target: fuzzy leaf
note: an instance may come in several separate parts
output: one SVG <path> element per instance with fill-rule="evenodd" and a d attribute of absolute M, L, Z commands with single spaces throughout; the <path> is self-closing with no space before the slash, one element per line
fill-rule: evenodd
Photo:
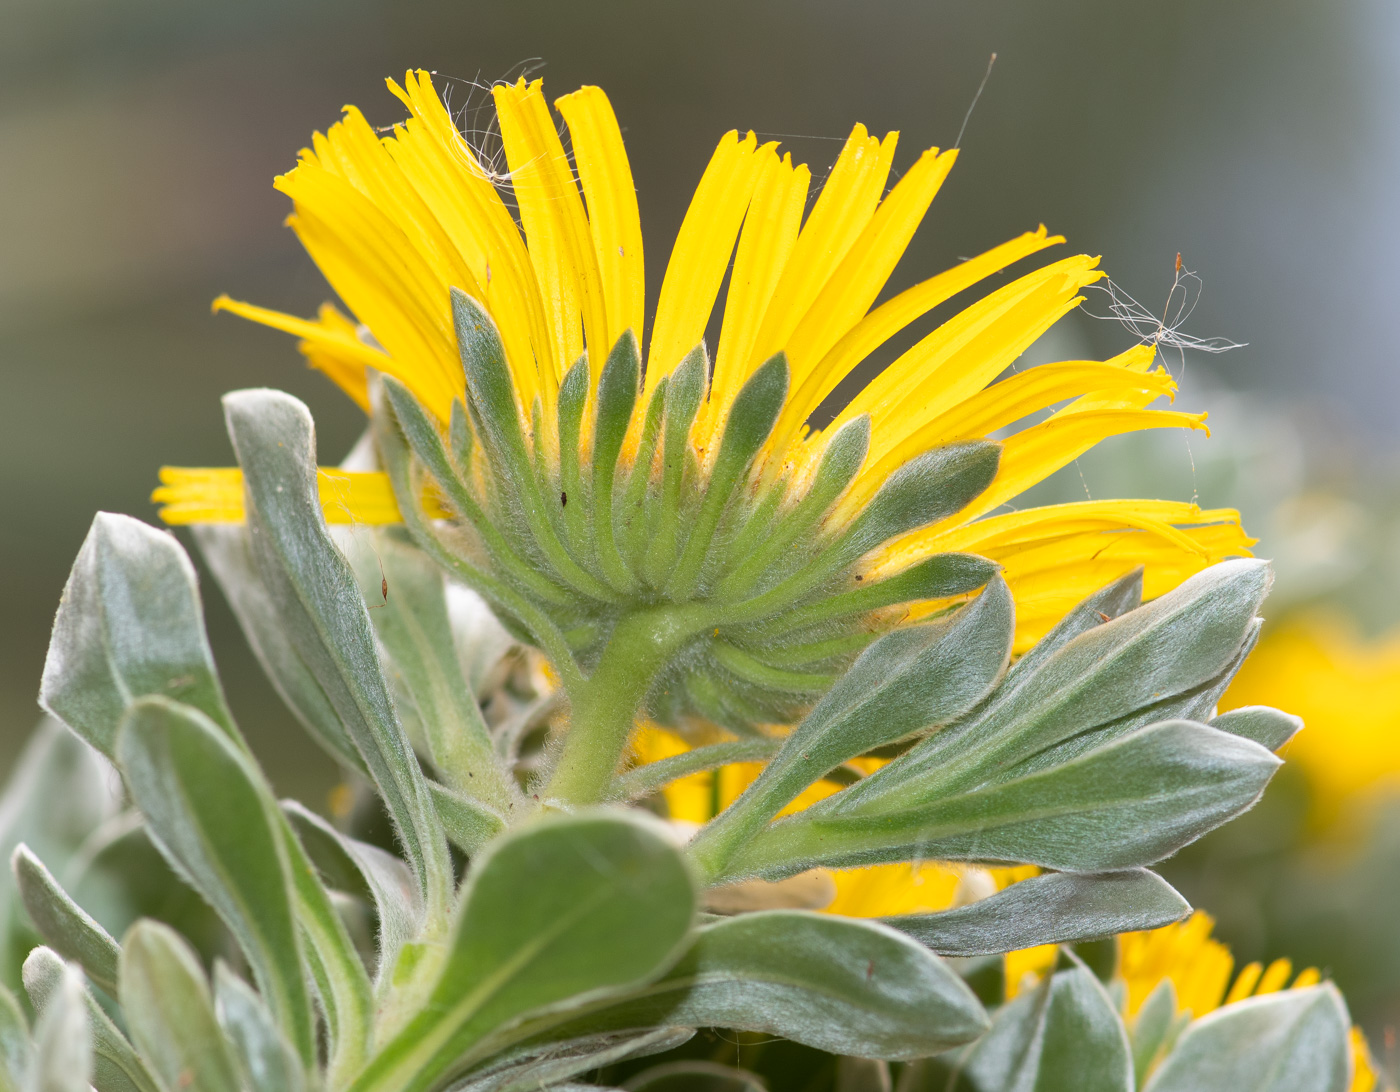
<path fill-rule="evenodd" d="M 65 892 L 45 866 L 25 845 L 20 844 L 10 860 L 23 904 L 38 932 L 63 957 L 77 962 L 94 982 L 110 995 L 116 997 L 117 966 L 120 950 L 114 939 Z"/>
<path fill-rule="evenodd" d="M 120 975 L 120 999 L 134 1043 L 162 1087 L 183 1092 L 241 1092 L 236 1066 L 214 1014 L 208 986 L 195 954 L 178 934 L 157 922 L 144 919 L 134 924 L 123 939 Z"/>
<path fill-rule="evenodd" d="M 159 1092 L 157 1085 L 129 1042 L 87 990 L 83 988 L 81 992 L 92 1034 L 92 1085 L 99 1092 Z M 32 951 L 23 966 L 23 978 L 26 991 L 36 1011 L 42 1012 L 61 987 L 71 968 L 51 949 L 40 947 Z"/>
<path fill-rule="evenodd" d="M 1281 762 L 1254 742 L 1187 721 L 1170 721 L 1140 729 L 1057 767 L 987 788 L 901 807 L 894 794 L 881 800 L 890 811 L 853 814 L 818 814 L 814 807 L 770 825 L 739 851 L 727 867 L 727 878 L 756 875 L 774 879 L 813 867 L 840 867 L 916 859 L 1021 861 L 1060 871 L 1091 872 L 1133 868 L 1159 860 L 1254 804 Z"/>
<path fill-rule="evenodd" d="M 228 735 L 237 737 L 216 673 L 207 641 L 194 568 L 174 537 L 127 516 L 99 512 L 74 563 L 56 617 L 41 684 L 40 703 L 100 751 L 111 756 L 118 726 L 131 700 L 148 695 L 163 695 L 201 709 Z"/>
<path fill-rule="evenodd" d="M 562 1043 L 552 1042 L 536 1048 L 508 1053 L 453 1087 L 458 1092 L 533 1092 L 608 1065 L 669 1050 L 686 1042 L 695 1035 L 694 1028 L 663 1027 L 639 1033 L 616 1033 L 593 1036 Z"/>
<path fill-rule="evenodd" d="M 1171 978 L 1165 976 L 1143 1002 L 1139 1009 L 1131 1030 L 1136 1087 L 1142 1087 L 1148 1073 L 1167 1040 L 1176 1016 L 1176 994 Z"/>
<path fill-rule="evenodd" d="M 1219 1009 L 1190 1024 L 1147 1085 L 1146 1092 L 1345 1092 L 1350 1082 L 1349 1019 L 1344 1002 L 1334 986 L 1325 984 L 1305 989 L 1285 991 L 1248 999 Z"/>
<path fill-rule="evenodd" d="M 37 1092 L 87 1092 L 94 1075 L 93 1035 L 82 974 L 78 969 L 59 961 L 48 989 L 36 1007 L 39 1011 L 34 1031 L 34 1065 L 31 1087 Z"/>
<path fill-rule="evenodd" d="M 434 914 L 443 912 L 453 877 L 446 842 L 423 776 L 398 718 L 380 664 L 368 612 L 349 565 L 330 539 L 320 507 L 316 471 L 314 427 L 309 413 L 299 401 L 277 391 L 232 392 L 224 398 L 226 420 L 244 475 L 252 552 L 260 574 L 281 611 L 282 620 L 296 647 L 322 687 L 369 770 Z"/>
<path fill-rule="evenodd" d="M 977 1043 L 960 1068 L 955 1088 L 963 1092 L 1065 1092 L 1131 1092 L 1134 1086 L 1130 1047 L 1124 1027 L 1102 986 L 1087 969 L 1077 966 L 1048 975 L 1036 989 L 1020 995 L 999 1010 L 989 1033 Z"/>
<path fill-rule="evenodd" d="M 777 910 L 746 914 L 700 928 L 690 949 L 667 974 L 632 997 L 604 1006 L 552 1033 L 557 1036 L 668 1024 L 720 1027 L 776 1034 L 828 1052 L 909 1060 L 972 1040 L 988 1027 L 982 1007 L 962 980 L 939 958 L 909 938 L 878 923 L 808 912 Z"/>
<path fill-rule="evenodd" d="M 717 819 L 708 825 L 691 846 L 692 857 L 710 874 L 719 871 L 733 851 L 811 784 L 848 759 L 914 732 L 949 722 L 970 710 L 990 689 L 1007 665 L 1013 631 L 1013 605 L 1008 587 L 1000 578 L 994 578 L 984 593 L 946 620 L 894 630 L 869 646 L 794 731 L 754 783 Z"/>
<path fill-rule="evenodd" d="M 235 1059 L 240 1065 L 247 1088 L 261 1092 L 302 1092 L 305 1086 L 305 1078 L 295 1051 L 281 1033 L 261 997 L 236 975 L 221 961 L 215 961 L 213 985 L 215 1016 L 233 1048 Z"/>
<path fill-rule="evenodd" d="M 158 697 L 137 702 L 121 726 L 116 751 L 133 799 L 172 865 L 205 897 L 238 940 L 274 1013 L 305 1060 L 314 1058 L 314 1019 L 303 976 L 302 955 L 282 828 L 269 791 L 255 767 L 198 711 Z"/>
<path fill-rule="evenodd" d="M 423 906 L 411 872 L 400 859 L 376 847 L 349 837 L 295 801 L 283 801 L 282 808 L 297 830 L 312 859 L 321 865 L 331 853 L 343 858 L 342 864 L 355 872 L 364 892 L 373 901 L 378 917 L 379 972 L 381 977 L 392 967 L 402 946 L 415 938 L 423 925 Z M 332 875 L 331 886 L 340 886 Z M 356 894 L 355 888 L 341 888 Z"/>
<path fill-rule="evenodd" d="M 192 532 L 204 559 L 214 575 L 254 655 L 279 696 L 313 738 L 334 757 L 355 771 L 365 772 L 364 761 L 352 743 L 323 688 L 297 650 L 284 627 L 278 607 L 257 572 L 251 553 L 246 526 L 194 525 Z"/>
<path fill-rule="evenodd" d="M 487 842 L 506 829 L 505 821 L 500 815 L 479 801 L 455 792 L 435 782 L 429 782 L 429 790 L 446 835 L 453 845 L 470 856 L 479 852 Z"/>
<path fill-rule="evenodd" d="M 1027 879 L 974 903 L 938 913 L 889 917 L 882 920 L 943 955 L 967 956 L 1002 953 L 1044 944 L 1073 942 L 1158 927 L 1181 919 L 1190 912 L 1190 906 L 1172 887 L 1155 874 L 1142 868 L 1128 871 L 1084 874 L 1049 873 Z"/>
<path fill-rule="evenodd" d="M 0 984 L 0 1088 L 5 1092 L 23 1092 L 25 1080 L 33 1065 L 33 1047 L 24 1013 L 15 997 L 4 986 Z"/>
<path fill-rule="evenodd" d="M 1304 727 L 1302 718 L 1265 706 L 1250 706 L 1235 709 L 1215 717 L 1210 723 L 1213 727 L 1254 741 L 1269 750 L 1276 752 Z"/>
<path fill-rule="evenodd" d="M 425 1008 L 381 1051 L 356 1084 L 358 1092 L 383 1089 L 418 1092 L 468 1068 L 479 1055 L 472 1049 L 491 1033 L 528 1015 L 637 987 L 664 971 L 679 953 L 695 914 L 695 882 L 665 827 L 628 812 L 594 812 L 544 818 L 494 841 L 474 864 L 455 921 L 444 966 Z"/>
<path fill-rule="evenodd" d="M 390 668 L 400 675 L 422 719 L 432 763 L 455 791 L 479 798 L 501 811 L 520 798 L 507 773 L 496 761 L 493 744 L 475 698 L 461 672 L 448 615 L 442 570 L 415 546 L 393 533 L 375 534 L 372 547 L 366 539 L 347 553 L 362 585 L 378 592 L 384 584 L 390 593 L 371 613 L 375 631 L 390 655 Z"/>
<path fill-rule="evenodd" d="M 630 1077 L 622 1087 L 627 1092 L 767 1092 L 767 1084 L 761 1076 L 736 1066 L 701 1060 L 681 1060 L 655 1065 Z M 848 1061 L 843 1058 L 838 1063 Z"/>
<path fill-rule="evenodd" d="M 1157 600 L 1079 634 L 1000 689 L 977 715 L 938 735 L 862 782 L 860 790 L 841 803 L 840 810 L 871 810 L 875 797 L 919 784 L 916 794 L 926 799 L 1057 764 L 1073 756 L 1073 751 L 1053 749 L 1077 738 L 1085 748 L 1108 741 L 1103 735 L 1088 738 L 1089 731 L 1216 679 L 1236 658 L 1241 647 L 1255 632 L 1256 615 L 1271 579 L 1266 562 L 1242 560 L 1221 563 L 1200 573 Z M 1141 727 L 1129 719 L 1120 722 L 1121 733 Z"/>

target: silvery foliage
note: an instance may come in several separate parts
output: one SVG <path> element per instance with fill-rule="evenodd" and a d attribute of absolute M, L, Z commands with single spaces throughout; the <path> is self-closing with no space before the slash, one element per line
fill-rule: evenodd
<path fill-rule="evenodd" d="M 1349 1079 L 1346 1009 L 1330 984 L 1259 999 L 1190 1023 L 1161 990 L 1132 1022 L 1073 945 L 1180 919 L 1190 908 L 1149 866 L 1255 803 L 1280 763 L 1273 753 L 1299 725 L 1273 709 L 1214 716 L 1216 701 L 1256 637 L 1268 566 L 1249 560 L 1219 564 L 1145 606 L 1136 573 L 1091 596 L 1029 652 L 1010 664 L 1015 605 L 999 576 L 961 610 L 875 639 L 786 736 L 750 733 L 650 767 L 618 770 L 609 805 L 544 808 L 534 792 L 565 718 L 535 656 L 395 529 L 331 534 L 316 502 L 314 435 L 306 409 L 286 395 L 256 390 L 228 396 L 226 413 L 248 486 L 247 528 L 206 528 L 196 537 L 254 649 L 289 708 L 386 820 L 392 836 L 376 839 L 275 795 L 230 713 L 205 635 L 195 570 L 174 537 L 126 516 L 98 515 L 62 596 L 41 691 L 47 721 L 0 808 L 0 833 L 16 846 L 5 939 L 28 950 L 21 979 L 35 1018 L 0 992 L 0 1088 L 113 1092 L 305 1092 L 309 1090 L 522 1092 L 632 1072 L 626 1087 L 762 1085 L 757 1076 L 692 1060 L 643 1069 L 633 1060 L 677 1048 L 703 1026 L 761 1033 L 841 1056 L 838 1086 L 978 1089 L 1344 1089 Z M 1038 864 L 1041 875 L 945 912 L 863 920 L 782 907 L 766 896 L 808 870 L 927 859 Z M 741 759 L 768 760 L 755 784 L 689 841 L 650 811 L 667 780 Z M 1047 942 L 1066 945 L 1057 968 L 1009 1001 L 985 980 L 994 954 Z M 807 787 L 826 778 L 846 787 L 813 807 L 775 819 Z M 874 753 L 889 761 L 863 778 L 849 760 Z"/>

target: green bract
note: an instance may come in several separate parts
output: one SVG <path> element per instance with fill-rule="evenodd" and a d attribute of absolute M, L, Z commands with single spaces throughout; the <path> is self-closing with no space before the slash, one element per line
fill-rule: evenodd
<path fill-rule="evenodd" d="M 462 296 L 456 311 L 470 394 L 445 437 L 405 388 L 385 378 L 375 418 L 378 458 L 393 479 L 408 529 L 331 531 L 320 512 L 312 418 L 294 398 L 266 390 L 228 395 L 225 414 L 246 481 L 246 528 L 203 528 L 196 537 L 257 654 L 292 711 L 344 770 L 357 805 L 333 822 L 275 795 L 230 714 L 206 640 L 194 570 L 175 538 L 124 516 L 98 515 L 64 593 L 43 678 L 42 704 L 96 751 L 49 725 L 26 760 L 27 779 L 58 800 L 116 768 L 125 792 L 81 801 L 76 836 L 55 838 L 26 782 L 5 806 L 18 900 L 43 947 L 26 940 L 23 981 L 37 1021 L 0 993 L 0 1090 L 131 1092 L 522 1092 L 594 1079 L 640 1088 L 759 1087 L 754 1075 L 715 1066 L 686 1045 L 699 1027 L 777 1037 L 791 1050 L 847 1056 L 831 1070 L 844 1092 L 886 1080 L 897 1061 L 900 1092 L 940 1089 L 1343 1089 L 1349 1070 L 1345 1008 L 1326 985 L 1231 1007 L 1182 1031 L 1169 990 L 1154 995 L 1128 1030 L 1090 941 L 1179 919 L 1190 907 L 1147 867 L 1252 805 L 1267 785 L 1295 719 L 1257 707 L 1214 718 L 1216 701 L 1256 638 L 1269 569 L 1253 559 L 1219 564 L 1145 606 L 1136 574 L 1099 591 L 1013 664 L 1014 601 L 991 563 L 941 554 L 884 581 L 856 582 L 857 561 L 890 538 L 959 510 L 991 480 L 998 448 L 982 441 L 938 449 L 901 468 L 846 526 L 822 522 L 863 459 L 868 436 L 858 420 L 835 438 L 805 491 L 753 477 L 753 464 L 787 392 L 786 361 L 774 356 L 740 392 L 701 491 L 683 437 L 702 400 L 706 361 L 696 352 L 655 389 L 633 460 L 622 455 L 641 370 L 635 340 L 620 339 L 590 393 L 586 364 L 573 368 L 559 391 L 559 436 L 577 438 L 590 405 L 591 460 L 543 468 L 528 454 L 494 327 Z M 735 895 L 812 869 L 929 859 L 1040 865 L 1042 875 L 941 913 L 859 920 L 778 906 L 724 915 Z M 748 791 L 691 837 L 665 820 L 661 789 L 677 778 L 741 760 L 767 763 Z M 642 715 L 681 725 L 704 716 L 728 737 L 652 765 L 628 764 L 627 741 Z M 1058 968 L 1008 1002 L 989 955 L 1051 942 L 1066 945 Z M 981 592 L 928 621 L 902 625 L 887 606 Z M 419 503 L 430 480 L 455 518 L 431 521 Z M 842 789 L 791 815 L 783 811 L 823 779 Z M 463 582 L 491 604 L 466 620 Z M 559 689 L 528 669 L 542 651 Z M 851 761 L 872 754 L 887 761 L 867 777 Z M 635 1059 L 671 1051 L 654 1069 Z"/>

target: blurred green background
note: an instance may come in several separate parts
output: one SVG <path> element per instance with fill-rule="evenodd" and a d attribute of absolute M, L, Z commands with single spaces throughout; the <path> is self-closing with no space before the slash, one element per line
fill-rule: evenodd
<path fill-rule="evenodd" d="M 120 0 L 2 0 L 0 15 L 0 761 L 7 768 L 37 718 L 35 695 L 50 623 L 69 565 L 97 508 L 155 519 L 148 497 L 159 464 L 227 465 L 218 395 L 233 386 L 277 385 L 307 400 L 317 415 L 324 460 L 337 460 L 363 424 L 352 404 L 303 365 L 290 338 L 208 311 L 219 292 L 307 315 L 329 294 L 282 221 L 289 207 L 270 182 L 351 101 L 379 125 L 402 116 L 382 81 L 419 65 L 437 71 L 459 107 L 486 100 L 479 86 L 526 71 L 544 76 L 550 97 L 591 82 L 607 89 L 625 130 L 648 241 L 648 291 L 654 302 L 670 242 L 717 136 L 733 127 L 780 139 L 821 178 L 853 122 L 902 131 L 898 170 L 929 145 L 952 145 L 993 50 L 999 59 L 966 131 L 963 156 L 889 288 L 891 292 L 1041 222 L 1103 260 L 1117 283 L 1155 310 L 1164 304 L 1178 250 L 1206 287 L 1187 331 L 1249 343 L 1222 357 L 1187 356 L 1183 409 L 1220 409 L 1216 440 L 1124 442 L 1047 495 L 1112 495 L 1127 477 L 1139 489 L 1243 507 L 1264 556 L 1279 556 L 1281 589 L 1305 587 L 1309 557 L 1284 547 L 1272 505 L 1301 482 L 1346 481 L 1363 509 L 1392 482 L 1400 385 L 1392 334 L 1400 229 L 1400 7 L 1382 0 L 1175 0 L 1158 3 L 1093 0 L 642 3 Z M 281 789 L 320 803 L 334 773 L 266 687 L 216 593 L 207 603 L 213 640 L 236 713 Z M 1400 893 L 1356 886 L 1345 895 L 1390 947 L 1367 980 L 1363 954 L 1340 968 L 1378 1035 L 1396 1010 L 1400 949 Z M 1351 568 L 1351 600 L 1373 633 L 1400 619 L 1390 521 L 1372 539 L 1368 584 Z M 1179 869 L 1185 891 L 1211 892 L 1222 862 L 1253 853 L 1295 815 L 1259 810 L 1231 844 Z M 1033 351 L 1044 356 L 1118 352 L 1135 340 L 1117 324 L 1074 315 Z M 1283 953 L 1298 937 L 1227 911 L 1220 928 L 1246 958 Z M 1230 473 L 1197 473 L 1220 443 Z M 1351 929 L 1345 905 L 1325 929 Z M 1400 849 L 1369 869 L 1392 874 Z M 1306 956 L 1335 964 L 1324 942 Z"/>

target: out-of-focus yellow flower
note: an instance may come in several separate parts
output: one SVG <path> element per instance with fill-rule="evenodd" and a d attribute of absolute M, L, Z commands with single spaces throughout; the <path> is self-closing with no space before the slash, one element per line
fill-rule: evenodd
<path fill-rule="evenodd" d="M 1235 960 L 1227 947 L 1211 936 L 1215 920 L 1203 911 L 1195 911 L 1187 920 L 1153 930 L 1123 934 L 1119 938 L 1119 972 L 1126 987 L 1125 1016 L 1132 1021 L 1147 998 L 1165 980 L 1170 980 L 1176 994 L 1178 1011 L 1189 1013 L 1192 1019 L 1251 997 L 1315 985 L 1322 979 L 1316 968 L 1307 968 L 1295 975 L 1291 961 L 1282 957 L 1266 966 L 1258 962 L 1247 963 L 1231 981 Z M 1350 1092 L 1373 1092 L 1378 1079 L 1363 1032 L 1353 1027 L 1351 1037 L 1354 1076 Z"/>
<path fill-rule="evenodd" d="M 1257 704 L 1273 705 L 1301 716 L 1306 727 L 1284 749 L 1286 760 L 1302 768 L 1314 790 L 1314 822 L 1327 826 L 1357 805 L 1372 800 L 1382 791 L 1400 789 L 1400 634 L 1373 643 L 1363 639 L 1349 621 L 1334 615 L 1313 614 L 1292 619 L 1264 636 L 1220 702 L 1222 710 Z"/>

